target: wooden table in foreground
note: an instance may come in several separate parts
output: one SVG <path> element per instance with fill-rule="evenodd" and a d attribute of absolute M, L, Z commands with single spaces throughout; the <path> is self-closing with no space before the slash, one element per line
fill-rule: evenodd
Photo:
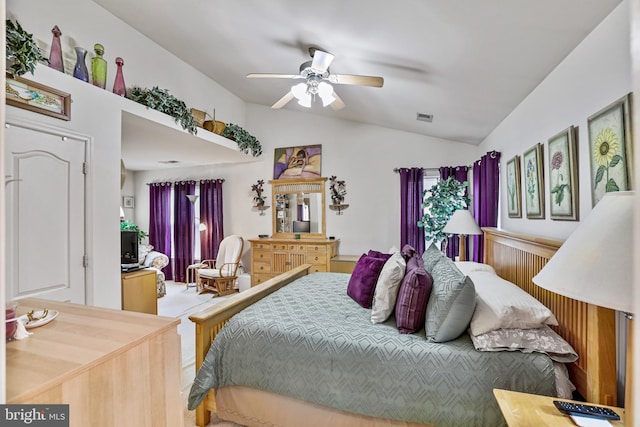
<path fill-rule="evenodd" d="M 180 392 L 181 372 L 180 336 L 176 332 L 180 319 L 31 298 L 19 300 L 18 315 L 45 308 L 58 311 L 58 316 L 51 323 L 29 330 L 34 333 L 26 339 L 7 343 L 6 350 L 7 376 L 7 403 L 25 404 L 69 404 L 70 427 L 92 426 L 109 427 L 117 426 L 180 427 L 185 423 Z"/>
<path fill-rule="evenodd" d="M 567 400 L 552 397 L 530 394 L 499 389 L 494 389 L 493 391 L 505 419 L 509 427 L 570 426 L 575 427 L 575 424 L 569 416 L 562 413 L 554 406 L 553 400 Z M 609 421 L 614 426 L 624 426 L 624 409 L 616 407 L 609 407 L 617 413 L 621 417 L 620 421 Z"/>
<path fill-rule="evenodd" d="M 356 264 L 360 257 L 360 255 L 338 255 L 330 260 L 330 271 L 332 272 L 347 273 L 351 274 L 354 269 Z"/>

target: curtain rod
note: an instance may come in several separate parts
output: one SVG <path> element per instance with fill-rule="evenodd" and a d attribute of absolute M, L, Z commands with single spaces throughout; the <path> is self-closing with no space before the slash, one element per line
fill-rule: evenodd
<path fill-rule="evenodd" d="M 208 180 L 221 182 L 225 182 L 225 179 L 213 178 L 205 178 L 201 179 L 189 179 L 170 181 L 172 180 L 164 181 L 158 181 L 154 182 L 146 183 L 146 185 L 151 185 L 160 184 L 173 185 L 174 182 L 178 182 L 195 181 L 196 183 L 200 183 L 202 181 L 206 181 Z"/>
<path fill-rule="evenodd" d="M 428 171 L 439 172 L 439 168 L 422 168 L 423 171 Z M 395 168 L 394 167 L 393 172 L 398 173 L 399 173 L 401 168 Z M 470 168 L 473 166 L 468 166 L 466 167 Z"/>

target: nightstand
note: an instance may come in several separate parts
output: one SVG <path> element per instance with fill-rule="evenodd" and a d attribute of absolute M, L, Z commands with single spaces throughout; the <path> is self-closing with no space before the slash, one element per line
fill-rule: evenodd
<path fill-rule="evenodd" d="M 356 255 L 338 255 L 330 260 L 330 271 L 332 272 L 347 273 L 351 274 L 353 271 L 358 260 L 359 260 L 360 256 Z"/>
<path fill-rule="evenodd" d="M 509 427 L 528 427 L 551 426 L 576 426 L 569 416 L 562 413 L 554 406 L 553 400 L 567 400 L 551 397 L 531 394 L 498 389 L 494 389 L 493 391 L 505 419 Z M 623 408 L 613 407 L 608 407 L 620 415 L 621 421 L 609 421 L 614 426 L 623 426 L 625 412 Z"/>

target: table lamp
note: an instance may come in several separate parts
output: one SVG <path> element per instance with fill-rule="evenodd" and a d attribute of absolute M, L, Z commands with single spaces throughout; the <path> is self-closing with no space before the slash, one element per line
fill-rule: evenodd
<path fill-rule="evenodd" d="M 459 235 L 459 261 L 466 261 L 466 235 L 479 235 L 483 233 L 475 221 L 470 211 L 464 209 L 460 209 L 455 211 L 442 231 L 448 234 L 455 234 Z"/>
<path fill-rule="evenodd" d="M 624 312 L 628 319 L 632 318 L 632 288 L 633 218 L 635 198 L 635 192 L 607 192 L 588 216 L 569 237 L 537 275 L 532 279 L 535 284 L 552 292 L 591 304 Z M 630 417 L 631 401 L 632 343 L 631 339 L 633 322 L 629 320 L 627 366 L 625 390 L 625 402 L 628 424 Z"/>

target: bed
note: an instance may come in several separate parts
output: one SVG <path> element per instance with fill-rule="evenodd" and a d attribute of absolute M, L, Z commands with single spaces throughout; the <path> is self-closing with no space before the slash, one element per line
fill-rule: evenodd
<path fill-rule="evenodd" d="M 329 418 L 332 425 L 376 425 L 481 424 L 487 420 L 496 421 L 497 407 L 492 400 L 491 390 L 484 390 L 479 383 L 464 384 L 468 375 L 456 375 L 456 372 L 487 371 L 487 375 L 494 375 L 486 364 L 489 359 L 500 360 L 499 365 L 508 366 L 514 371 L 504 375 L 503 382 L 496 384 L 502 388 L 522 390 L 524 378 L 552 376 L 547 359 L 540 355 L 527 355 L 527 365 L 517 365 L 519 359 L 507 353 L 489 355 L 478 352 L 473 362 L 464 362 L 462 367 L 448 364 L 456 351 L 468 351 L 471 344 L 468 334 L 440 347 L 439 371 L 447 372 L 439 377 L 427 371 L 419 371 L 423 359 L 414 354 L 400 364 L 395 363 L 387 374 L 405 378 L 412 393 L 417 396 L 423 391 L 419 384 L 434 384 L 446 377 L 449 384 L 434 388 L 449 396 L 478 387 L 477 402 L 469 402 L 470 393 L 453 402 L 454 408 L 442 410 L 429 401 L 412 409 L 416 414 L 394 414 L 393 402 L 381 401 L 379 407 L 370 408 L 356 397 L 334 396 L 332 386 L 318 382 L 323 373 L 337 371 L 339 363 L 353 374 L 346 381 L 357 389 L 357 382 L 364 374 L 360 370 L 382 376 L 386 374 L 373 372 L 366 365 L 368 354 L 349 354 L 347 345 L 323 361 L 333 365 L 322 367 L 323 359 L 311 359 L 307 370 L 298 371 L 292 381 L 303 400 L 277 393 L 286 375 L 277 375 L 278 380 L 259 375 L 253 380 L 257 387 L 223 386 L 217 390 L 203 391 L 206 396 L 196 411 L 197 424 L 204 427 L 208 422 L 211 410 L 226 419 L 249 425 L 256 420 L 275 420 L 286 425 L 286 421 L 276 417 L 286 414 L 291 417 L 304 416 L 307 422 L 317 416 L 326 423 Z M 556 329 L 578 352 L 580 359 L 569 367 L 571 378 L 580 393 L 593 402 L 615 404 L 615 357 L 613 312 L 583 304 L 536 289 L 530 279 L 556 251 L 560 242 L 485 228 L 485 262 L 493 266 L 500 276 L 522 287 L 550 308 L 556 315 L 559 324 Z M 291 305 L 265 297 L 295 281 L 294 285 L 275 295 L 279 297 L 300 287 L 298 279 L 308 274 L 308 268 L 302 266 L 234 297 L 228 303 L 191 316 L 196 325 L 196 366 L 202 364 L 215 337 L 232 316 L 264 298 L 263 302 L 244 312 L 250 316 L 243 326 L 251 343 L 257 343 L 268 334 L 260 329 L 264 303 L 280 304 L 281 312 Z M 262 371 L 277 371 L 278 367 L 263 365 L 260 355 L 246 348 L 234 348 L 231 342 L 229 355 L 216 363 L 224 367 L 235 363 L 262 366 Z M 287 353 L 304 344 L 296 344 L 278 355 L 279 345 L 266 350 L 277 360 L 282 360 L 286 370 Z M 417 336 L 401 336 L 403 348 L 424 345 Z M 315 402 L 305 395 L 308 384 L 317 384 L 321 398 Z M 334 294 L 340 287 L 338 275 L 329 274 L 324 280 L 337 282 L 326 290 Z M 530 392 L 552 395 L 553 390 L 545 389 L 546 380 Z M 307 298 L 320 299 L 316 291 L 306 283 Z M 241 384 L 247 380 L 241 368 L 232 381 Z M 349 319 L 349 324 L 366 325 L 367 321 L 356 316 Z M 376 330 L 383 335 L 385 330 L 393 336 L 390 325 L 383 324 Z M 433 414 L 430 424 L 421 421 L 425 411 Z M 322 304 L 315 315 L 320 323 L 324 322 Z M 410 366 L 413 361 L 413 376 L 397 366 Z M 336 299 L 323 311 L 331 311 L 331 305 L 343 304 Z M 376 338 L 366 337 L 371 347 L 375 347 Z M 457 412 L 457 418 L 447 418 L 447 412 Z M 337 357 L 340 352 L 345 354 L 345 361 Z M 539 367 L 527 371 L 529 365 Z M 397 396 L 404 392 L 398 388 Z M 353 363 L 360 358 L 363 363 Z M 300 280 L 309 281 L 313 276 Z"/>

